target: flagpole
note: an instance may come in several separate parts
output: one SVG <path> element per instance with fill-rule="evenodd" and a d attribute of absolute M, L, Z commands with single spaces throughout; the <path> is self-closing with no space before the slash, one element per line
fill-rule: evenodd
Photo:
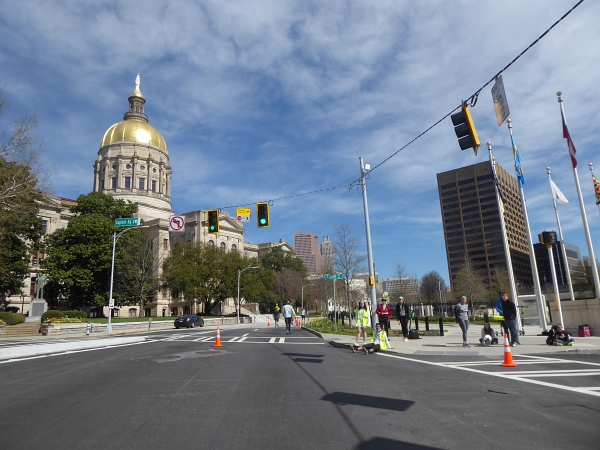
<path fill-rule="evenodd" d="M 598 208 L 600 212 L 600 184 L 596 178 L 595 178 L 593 170 L 593 165 L 590 161 L 589 165 L 592 177 L 592 179 L 594 186 L 594 190 L 595 194 L 596 204 Z"/>
<path fill-rule="evenodd" d="M 515 161 L 515 168 L 520 175 L 518 179 L 519 185 L 519 195 L 520 195 L 528 243 L 530 262 L 532 273 L 540 325 L 544 331 L 548 331 L 547 326 L 547 321 L 544 304 L 541 293 L 541 288 L 539 280 L 539 276 L 531 234 L 530 226 L 526 204 L 525 196 L 523 186 L 525 183 L 524 175 L 521 167 L 520 156 L 517 161 L 518 150 L 514 141 L 512 127 L 512 120 L 508 118 L 507 123 L 513 147 L 513 153 Z"/>
<path fill-rule="evenodd" d="M 588 249 L 591 268 L 594 280 L 595 292 L 595 298 L 600 300 L 600 283 L 598 273 L 597 266 L 586 214 L 577 171 L 577 162 L 575 158 L 575 149 L 570 136 L 568 132 L 562 97 L 560 90 L 557 94 L 563 122 L 563 133 L 567 134 L 563 137 L 567 138 L 573 167 L 574 178 L 580 206 Z"/>
<path fill-rule="evenodd" d="M 561 245 L 561 250 L 563 257 L 570 295 L 571 300 L 574 301 L 575 299 L 570 272 L 563 235 L 558 212 L 554 191 L 552 185 L 552 181 L 551 176 L 550 167 L 547 167 L 547 173 L 552 193 L 553 201 L 554 208 L 557 222 L 557 226 Z"/>
<path fill-rule="evenodd" d="M 496 197 L 499 211 L 501 230 L 503 241 L 508 274 L 511 294 L 511 298 L 515 301 L 515 307 L 518 297 L 514 277 L 511 257 L 508 242 L 504 217 L 504 211 L 503 202 L 497 184 L 496 186 Z M 487 142 L 489 158 L 495 182 L 499 183 L 496 172 L 495 165 L 495 161 L 492 154 L 492 149 L 491 142 Z M 520 324 L 520 312 L 517 306 L 517 324 Z"/>

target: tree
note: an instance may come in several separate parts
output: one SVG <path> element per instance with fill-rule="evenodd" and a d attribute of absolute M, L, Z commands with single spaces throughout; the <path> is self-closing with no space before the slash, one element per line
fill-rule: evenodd
<path fill-rule="evenodd" d="M 490 291 L 490 296 L 492 297 L 496 295 L 501 291 L 504 291 L 508 293 L 511 291 L 509 277 L 507 268 L 497 268 L 492 275 Z"/>
<path fill-rule="evenodd" d="M 295 304 L 294 300 L 300 300 L 300 295 L 301 287 L 307 275 L 307 269 L 302 260 L 296 257 L 294 253 L 284 251 L 280 246 L 272 247 L 270 252 L 260 258 L 260 263 L 262 267 L 272 272 L 270 285 L 272 289 L 270 296 L 266 297 L 270 306 L 279 301 L 289 301 Z M 269 287 L 267 283 L 264 283 L 265 287 Z M 265 282 L 268 282 L 265 275 Z"/>
<path fill-rule="evenodd" d="M 162 262 L 154 255 L 154 244 L 148 237 L 147 230 L 141 229 L 132 235 L 130 239 L 124 243 L 122 256 L 117 267 L 115 268 L 114 289 L 113 295 L 119 304 L 124 305 L 138 304 L 139 308 L 139 316 L 143 317 L 145 303 L 153 301 L 160 287 L 159 269 Z"/>
<path fill-rule="evenodd" d="M 290 252 L 285 251 L 279 246 L 273 246 L 271 250 L 260 259 L 262 267 L 269 269 L 276 272 L 280 272 L 285 268 L 298 272 L 302 277 L 306 277 L 307 273 L 307 269 L 301 259 L 297 258 L 295 254 Z"/>
<path fill-rule="evenodd" d="M 335 227 L 334 254 L 335 268 L 343 274 L 347 306 L 350 311 L 350 281 L 354 274 L 362 270 L 366 255 L 359 252 L 360 242 L 357 237 L 353 234 L 350 223 L 348 222 Z"/>
<path fill-rule="evenodd" d="M 0 88 L 0 147 L 0 299 L 5 306 L 7 296 L 21 293 L 22 282 L 29 274 L 28 264 L 31 254 L 31 250 L 35 248 L 41 237 L 41 221 L 37 217 L 37 202 L 42 201 L 47 172 L 43 169 L 42 148 L 35 136 L 34 131 L 37 125 L 36 117 L 25 114 L 23 117 L 5 122 L 3 117 L 9 106 L 2 95 L 2 88 Z"/>
<path fill-rule="evenodd" d="M 470 259 L 466 259 L 462 267 L 457 273 L 456 277 L 453 281 L 453 288 L 452 290 L 454 299 L 456 300 L 460 299 L 463 295 L 467 297 L 471 307 L 471 313 L 474 319 L 475 312 L 473 303 L 475 299 L 481 300 L 488 299 L 489 295 L 489 291 L 486 287 L 483 276 L 474 270 L 472 262 Z"/>
<path fill-rule="evenodd" d="M 572 282 L 574 291 L 579 293 L 588 292 L 592 293 L 592 298 L 596 298 L 595 286 L 589 258 L 585 257 L 582 260 L 578 261 L 572 270 L 571 273 Z M 598 270 L 600 272 L 600 266 L 597 262 Z"/>
<path fill-rule="evenodd" d="M 420 283 L 420 292 L 422 297 L 430 303 L 440 302 L 440 308 L 442 307 L 440 299 L 440 292 L 446 291 L 447 287 L 444 280 L 440 274 L 436 271 L 431 271 L 422 276 Z"/>
<path fill-rule="evenodd" d="M 123 217 L 132 217 L 137 211 L 137 205 L 130 202 L 126 203 L 107 195 L 96 192 L 79 196 L 76 205 L 70 210 L 77 215 L 72 218 L 67 227 L 59 230 L 48 236 L 44 243 L 46 256 L 42 266 L 47 271 L 51 292 L 68 300 L 70 307 L 89 309 L 96 306 L 105 306 L 108 302 L 113 236 L 113 232 L 121 230 L 114 227 L 114 220 Z M 115 264 L 117 267 L 124 256 L 124 244 L 129 240 L 134 238 L 134 233 L 125 234 L 119 241 L 115 255 Z"/>

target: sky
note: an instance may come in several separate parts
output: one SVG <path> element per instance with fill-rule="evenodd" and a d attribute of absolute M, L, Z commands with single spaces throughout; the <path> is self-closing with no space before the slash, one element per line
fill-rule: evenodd
<path fill-rule="evenodd" d="M 484 87 L 471 111 L 482 145 L 476 157 L 472 150 L 461 151 L 449 116 L 410 145 L 406 145 L 472 96 L 576 4 L 577 0 L 366 1 L 147 1 L 0 0 L 0 82 L 11 108 L 6 118 L 36 112 L 39 124 L 35 134 L 44 141 L 46 162 L 53 170 L 53 194 L 73 199 L 92 190 L 93 166 L 105 130 L 122 119 L 139 72 L 149 122 L 166 138 L 173 175 L 171 198 L 175 212 L 220 208 L 234 216 L 236 207 L 271 201 L 271 228 L 258 229 L 254 219 L 245 225 L 245 240 L 251 243 L 293 241 L 295 232 L 307 232 L 334 240 L 336 227 L 348 224 L 366 254 L 366 236 L 362 194 L 354 182 L 360 177 L 359 156 L 373 169 L 366 180 L 373 258 L 379 278 L 394 278 L 398 263 L 417 278 L 434 269 L 448 282 L 448 271 L 435 174 L 488 160 L 486 142 L 491 140 L 495 159 L 513 174 L 511 139 L 505 122 L 498 128 L 491 93 L 493 82 Z M 557 229 L 546 167 L 551 166 L 552 178 L 571 203 L 558 206 L 565 240 L 589 255 L 556 93 L 562 91 L 568 126 L 577 151 L 579 176 L 596 255 L 600 252 L 600 211 L 596 205 L 588 162 L 595 162 L 599 176 L 600 106 L 600 2 L 585 1 L 502 73 L 516 142 L 522 157 L 526 180 L 524 188 L 532 234 Z"/>

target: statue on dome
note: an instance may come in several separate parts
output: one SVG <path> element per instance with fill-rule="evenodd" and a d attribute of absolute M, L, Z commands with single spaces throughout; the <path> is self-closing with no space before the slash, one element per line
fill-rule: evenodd
<path fill-rule="evenodd" d="M 135 80 L 135 91 L 140 91 L 140 74 L 138 73 Z"/>

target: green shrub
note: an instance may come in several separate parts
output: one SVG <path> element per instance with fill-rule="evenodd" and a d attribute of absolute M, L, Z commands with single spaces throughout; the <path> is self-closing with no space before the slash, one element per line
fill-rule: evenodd
<path fill-rule="evenodd" d="M 42 314 L 41 321 L 43 322 L 48 320 L 52 318 L 58 318 L 65 317 L 65 315 L 63 312 L 56 310 L 48 310 Z"/>
<path fill-rule="evenodd" d="M 8 325 L 14 325 L 16 324 L 25 322 L 25 320 L 26 316 L 24 314 L 16 313 L 4 312 L 0 312 L 0 318 Z"/>
<path fill-rule="evenodd" d="M 64 317 L 71 318 L 87 319 L 87 313 L 84 311 L 64 311 Z"/>

